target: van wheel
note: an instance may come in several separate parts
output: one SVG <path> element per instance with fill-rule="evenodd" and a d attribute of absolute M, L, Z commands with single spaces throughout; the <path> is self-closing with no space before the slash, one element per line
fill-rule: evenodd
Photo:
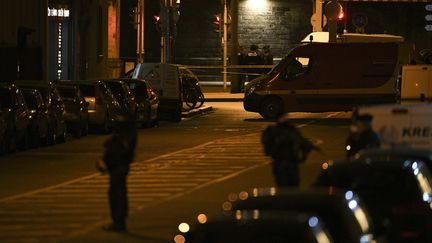
<path fill-rule="evenodd" d="M 280 117 L 284 112 L 283 104 L 281 100 L 278 98 L 274 97 L 271 97 L 267 98 L 261 103 L 260 112 L 259 112 L 262 117 L 266 119 L 276 119 Z"/>

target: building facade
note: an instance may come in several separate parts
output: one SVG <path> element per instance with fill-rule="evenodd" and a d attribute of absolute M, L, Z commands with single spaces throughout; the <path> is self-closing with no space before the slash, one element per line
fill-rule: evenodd
<path fill-rule="evenodd" d="M 120 43 L 119 39 L 120 33 L 120 0 L 17 0 L 15 1 L 3 1 L 0 10 L 0 62 L 3 75 L 0 79 L 5 80 L 23 79 L 40 80 L 94 79 L 119 76 L 122 68 L 119 49 Z"/>

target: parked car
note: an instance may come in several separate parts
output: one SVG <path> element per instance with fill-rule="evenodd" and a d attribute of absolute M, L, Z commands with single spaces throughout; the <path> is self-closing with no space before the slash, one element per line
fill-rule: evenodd
<path fill-rule="evenodd" d="M 284 242 L 297 243 L 330 243 L 335 242 L 328 233 L 325 225 L 318 215 L 293 212 L 279 211 L 239 210 L 234 217 L 224 216 L 208 217 L 204 214 L 198 215 L 198 222 L 191 225 L 182 222 L 179 226 L 180 233 L 173 238 L 176 243 L 190 242 L 195 243 L 234 243 L 243 242 L 266 243 L 280 243 Z"/>
<path fill-rule="evenodd" d="M 249 210 L 272 211 L 299 212 L 308 214 L 312 213 L 321 218 L 323 223 L 327 226 L 328 231 L 332 238 L 337 242 L 371 242 L 375 240 L 373 232 L 374 227 L 362 202 L 355 193 L 351 191 L 337 190 L 330 188 L 316 188 L 307 190 L 266 188 L 255 188 L 249 193 L 245 191 L 240 193 L 233 199 L 223 204 L 223 209 L 228 213 L 235 215 L 238 210 Z"/>
<path fill-rule="evenodd" d="M 418 160 L 412 160 L 396 159 L 392 161 L 376 161 L 368 159 L 364 160 L 347 161 L 332 163 L 326 163 L 322 165 L 323 169 L 315 184 L 318 186 L 328 186 L 340 188 L 347 190 L 352 190 L 358 194 L 365 204 L 376 227 L 386 235 L 389 242 L 432 242 L 432 180 L 429 171 L 424 163 Z"/>
<path fill-rule="evenodd" d="M 1 108 L 0 106 L 0 155 L 4 154 L 6 151 L 6 121 Z"/>
<path fill-rule="evenodd" d="M 42 145 L 46 145 L 50 136 L 49 125 L 50 127 L 50 122 L 49 117 L 48 110 L 41 95 L 39 91 L 35 89 L 23 89 L 23 94 L 27 105 L 30 111 L 30 117 L 29 115 L 30 121 L 29 125 L 30 145 L 32 147 L 39 147 L 42 143 Z"/>
<path fill-rule="evenodd" d="M 158 115 L 159 99 L 155 91 L 150 83 L 144 80 L 136 79 L 119 79 L 126 83 L 134 96 L 135 96 L 135 101 L 137 105 L 136 114 L 136 121 L 144 125 L 150 125 L 150 126 L 158 124 Z"/>
<path fill-rule="evenodd" d="M 392 148 L 383 148 L 367 149 L 359 152 L 356 157 L 361 160 L 368 160 L 366 159 L 372 160 L 387 161 L 392 162 L 390 161 L 401 159 L 420 160 L 424 162 L 430 171 L 432 171 L 432 149 L 422 148 L 400 147 L 396 147 Z"/>
<path fill-rule="evenodd" d="M 0 83 L 0 106 L 2 110 L 2 115 L 4 118 L 6 123 L 5 142 L 6 150 L 9 152 L 13 152 L 18 148 L 24 150 L 28 148 L 28 128 L 30 121 L 30 112 L 27 106 L 21 90 L 15 85 Z"/>
<path fill-rule="evenodd" d="M 50 135 L 48 141 L 50 144 L 61 143 L 65 143 L 66 139 L 67 130 L 65 120 L 65 106 L 57 88 L 54 83 L 50 82 L 29 80 L 20 80 L 15 82 L 19 87 L 26 88 L 37 89 L 41 93 L 48 111 L 49 119 L 50 117 L 49 133 Z"/>
<path fill-rule="evenodd" d="M 112 128 L 115 115 L 121 112 L 121 106 L 112 93 L 102 81 L 62 81 L 58 83 L 62 85 L 67 85 L 78 86 L 85 99 L 89 103 L 88 107 L 89 119 L 89 125 L 101 129 L 103 133 L 109 133 Z"/>
<path fill-rule="evenodd" d="M 131 114 L 135 114 L 136 112 L 137 105 L 135 101 L 135 98 L 131 91 L 126 83 L 120 80 L 116 80 L 110 79 L 108 80 L 102 80 L 102 81 L 112 93 L 116 99 L 119 103 L 123 110 Z"/>
<path fill-rule="evenodd" d="M 63 101 L 65 105 L 66 114 L 65 115 L 65 121 L 67 126 L 67 130 L 73 134 L 76 138 L 87 135 L 89 130 L 89 114 L 88 109 L 89 103 L 85 99 L 83 95 L 78 86 L 68 85 L 56 85 L 59 91 Z"/>

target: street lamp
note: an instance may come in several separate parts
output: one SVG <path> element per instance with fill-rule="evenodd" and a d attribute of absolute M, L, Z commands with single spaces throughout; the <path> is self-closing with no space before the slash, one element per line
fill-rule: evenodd
<path fill-rule="evenodd" d="M 269 4 L 268 0 L 247 0 L 246 5 L 248 9 L 255 11 L 262 11 L 268 8 L 268 4 Z"/>

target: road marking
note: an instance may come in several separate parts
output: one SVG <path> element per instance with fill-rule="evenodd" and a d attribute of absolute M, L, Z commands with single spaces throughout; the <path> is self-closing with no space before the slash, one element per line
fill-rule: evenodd
<path fill-rule="evenodd" d="M 263 155 L 260 137 L 262 133 L 251 133 L 217 140 L 193 147 L 172 152 L 137 163 L 132 164 L 130 174 L 128 178 L 128 185 L 131 213 L 169 201 L 192 193 L 205 187 L 231 179 L 249 171 L 268 165 L 271 161 Z M 32 241 L 36 242 L 55 241 L 74 238 L 79 235 L 84 234 L 108 222 L 108 205 L 106 191 L 108 187 L 108 176 L 97 173 L 72 180 L 56 185 L 0 199 L 0 243 L 4 240 L 19 242 Z M 311 124 L 317 121 L 311 121 L 301 127 Z M 80 221 L 79 228 L 75 223 Z M 250 149 L 251 147 L 260 149 Z M 47 234 L 42 233 L 47 230 Z M 47 229 L 56 229 L 52 231 Z"/>

